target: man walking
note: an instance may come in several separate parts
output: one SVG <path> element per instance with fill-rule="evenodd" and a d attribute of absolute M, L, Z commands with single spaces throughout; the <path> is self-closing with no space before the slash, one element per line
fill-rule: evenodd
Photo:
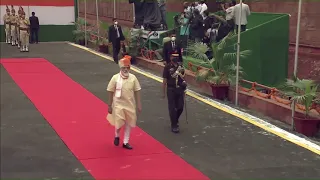
<path fill-rule="evenodd" d="M 10 10 L 8 6 L 6 6 L 6 13 L 3 17 L 3 19 L 5 26 L 4 25 L 5 29 L 5 35 L 6 43 L 9 44 L 11 43 L 11 32 L 10 30 L 11 26 L 10 28 L 11 24 L 11 19 Z"/>
<path fill-rule="evenodd" d="M 120 51 L 121 45 L 125 39 L 125 36 L 124 38 L 121 26 L 119 26 L 116 18 L 113 18 L 114 25 L 109 27 L 109 34 L 108 32 L 109 39 L 109 43 L 112 43 L 113 51 L 113 56 L 114 62 L 118 64 L 118 55 Z"/>
<path fill-rule="evenodd" d="M 31 38 L 31 43 L 37 43 L 38 45 L 38 38 L 39 24 L 39 20 L 37 16 L 35 16 L 35 12 L 32 12 L 32 16 L 29 18 L 30 22 Z"/>
<path fill-rule="evenodd" d="M 30 25 L 29 18 L 28 20 L 25 16 L 25 12 L 23 10 L 21 13 L 21 19 L 19 21 L 19 25 L 21 45 L 20 50 L 22 52 L 28 52 L 29 50 L 29 35 L 30 31 L 29 27 Z"/>
<path fill-rule="evenodd" d="M 164 70 L 163 71 L 163 99 L 167 93 L 168 105 L 169 113 L 171 124 L 171 129 L 173 133 L 179 133 L 179 119 L 183 111 L 184 107 L 185 92 L 187 85 L 184 79 L 183 80 L 185 73 L 183 67 L 182 69 L 182 64 L 178 62 L 179 60 L 179 55 L 177 54 L 172 54 L 171 57 L 171 62 L 165 66 Z"/>
<path fill-rule="evenodd" d="M 242 3 L 241 20 L 239 15 L 240 11 L 241 5 L 240 3 L 234 6 L 234 14 L 236 27 L 238 30 L 238 26 L 241 25 L 241 32 L 246 31 L 246 26 L 248 22 L 247 23 L 247 18 L 251 13 L 250 14 L 250 9 L 248 5 L 244 3 L 243 3 Z M 244 2 L 244 0 L 242 1 Z"/>
<path fill-rule="evenodd" d="M 120 135 L 120 131 L 123 126 L 125 126 L 124 133 L 123 148 L 131 150 L 132 146 L 129 144 L 130 132 L 131 128 L 136 126 L 137 116 L 137 111 L 140 113 L 142 109 L 141 104 L 140 95 L 141 87 L 135 75 L 130 73 L 131 60 L 131 56 L 126 56 L 119 61 L 120 73 L 113 76 L 107 87 L 109 102 L 108 110 L 108 114 L 107 118 L 111 125 L 115 126 L 115 134 L 114 145 L 119 147 Z"/>

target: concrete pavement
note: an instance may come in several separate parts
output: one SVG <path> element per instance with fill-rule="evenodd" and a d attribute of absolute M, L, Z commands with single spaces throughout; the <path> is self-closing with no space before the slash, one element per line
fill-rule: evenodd
<path fill-rule="evenodd" d="M 267 132 L 238 118 L 221 111 L 190 97 L 187 100 L 189 125 L 184 122 L 185 115 L 181 116 L 181 133 L 177 135 L 170 132 L 169 125 L 169 120 L 166 100 L 161 100 L 161 84 L 140 74 L 136 74 L 142 87 L 143 112 L 139 119 L 139 127 L 155 138 L 196 168 L 212 179 L 226 178 L 230 179 L 263 178 L 267 179 L 276 178 L 295 178 L 308 179 L 320 177 L 320 156 Z M 1 69 L 1 178 L 86 178 L 92 178 L 89 174 L 71 153 L 31 103 L 13 81 L 2 66 Z M 32 45 L 29 53 L 20 53 L 17 48 L 1 43 L 1 58 L 10 58 L 41 57 L 48 60 L 103 101 L 107 102 L 106 86 L 113 74 L 117 73 L 119 69 L 117 65 L 100 57 L 64 43 L 43 43 L 36 45 Z"/>

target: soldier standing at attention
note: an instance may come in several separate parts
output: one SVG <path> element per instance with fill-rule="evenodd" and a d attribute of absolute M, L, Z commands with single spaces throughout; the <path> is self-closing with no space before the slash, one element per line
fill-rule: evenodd
<path fill-rule="evenodd" d="M 5 35 L 6 43 L 9 44 L 11 43 L 11 35 L 10 26 L 11 22 L 10 17 L 11 17 L 10 12 L 10 10 L 8 6 L 6 4 L 6 13 L 3 17 L 4 25 L 5 23 Z"/>
<path fill-rule="evenodd" d="M 30 30 L 29 28 L 30 24 L 29 19 L 25 17 L 25 13 L 26 12 L 22 11 L 21 18 L 19 22 L 20 32 L 21 47 L 20 50 L 22 52 L 28 52 L 29 50 L 28 45 L 29 47 L 29 34 Z"/>
<path fill-rule="evenodd" d="M 22 17 L 23 8 L 20 6 L 18 12 L 18 19 L 16 29 L 17 27 L 17 43 L 19 49 L 21 44 L 20 35 L 20 20 Z"/>
<path fill-rule="evenodd" d="M 15 15 L 15 10 L 12 4 L 11 14 L 12 13 L 10 17 L 11 27 L 11 38 L 12 46 L 15 46 L 17 41 L 17 30 L 16 28 L 18 19 L 16 13 Z"/>

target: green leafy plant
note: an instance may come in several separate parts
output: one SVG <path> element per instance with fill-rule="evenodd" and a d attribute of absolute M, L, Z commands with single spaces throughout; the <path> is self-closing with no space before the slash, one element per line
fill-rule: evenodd
<path fill-rule="evenodd" d="M 309 116 L 310 109 L 317 96 L 317 92 L 319 85 L 315 81 L 307 79 L 300 79 L 296 77 L 292 78 L 294 79 L 288 79 L 285 83 L 281 88 L 284 93 L 293 100 L 300 104 L 303 104 L 305 108 L 305 117 Z"/>
<path fill-rule="evenodd" d="M 72 22 L 75 26 L 75 30 L 72 31 L 72 33 L 74 36 L 74 38 L 76 42 L 86 40 L 84 39 L 89 39 L 90 37 L 90 33 L 85 33 L 85 29 L 84 27 L 85 25 L 89 26 L 91 25 L 84 20 L 85 19 L 79 18 L 76 20 L 78 21 Z"/>
<path fill-rule="evenodd" d="M 205 61 L 209 60 L 208 59 L 207 55 L 205 53 L 211 49 L 205 44 L 200 42 L 193 42 L 195 43 L 191 43 L 186 49 L 188 53 L 191 57 Z"/>
<path fill-rule="evenodd" d="M 198 71 L 196 77 L 197 81 L 206 81 L 214 85 L 224 84 L 228 85 L 232 85 L 236 83 L 236 72 L 237 68 L 235 64 L 225 65 L 224 63 L 228 62 L 232 62 L 236 61 L 237 56 L 237 52 L 230 52 L 230 50 L 235 44 L 234 40 L 236 35 L 235 33 L 231 32 L 224 38 L 218 43 L 214 43 L 211 47 L 213 54 L 213 58 L 209 59 L 203 52 L 207 49 L 204 47 L 195 48 L 192 53 L 195 56 L 201 57 L 205 60 L 199 64 L 206 65 L 210 67 L 210 69 L 206 69 L 204 68 Z M 245 59 L 251 55 L 252 51 L 250 50 L 244 50 L 240 52 L 240 59 Z M 239 79 L 241 79 L 244 73 L 242 67 L 239 67 Z"/>
<path fill-rule="evenodd" d="M 143 38 L 141 38 L 143 34 L 143 31 L 142 30 L 138 30 L 138 31 L 131 32 L 130 38 L 128 44 L 128 51 L 129 55 L 134 56 L 134 57 L 139 55 L 141 48 L 141 47 L 144 42 L 143 43 Z"/>

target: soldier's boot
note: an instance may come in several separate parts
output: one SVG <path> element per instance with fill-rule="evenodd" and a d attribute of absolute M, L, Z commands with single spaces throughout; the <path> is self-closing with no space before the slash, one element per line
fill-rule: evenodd
<path fill-rule="evenodd" d="M 18 49 L 20 48 L 20 42 L 17 43 Z"/>
<path fill-rule="evenodd" d="M 25 52 L 29 52 L 28 46 L 25 46 Z"/>
<path fill-rule="evenodd" d="M 12 46 L 15 46 L 15 40 L 12 40 L 12 44 L 11 42 Z"/>
<path fill-rule="evenodd" d="M 21 46 L 20 51 L 23 52 L 25 51 L 24 46 Z"/>
<path fill-rule="evenodd" d="M 8 40 L 8 44 L 11 44 L 11 37 L 9 37 Z"/>

